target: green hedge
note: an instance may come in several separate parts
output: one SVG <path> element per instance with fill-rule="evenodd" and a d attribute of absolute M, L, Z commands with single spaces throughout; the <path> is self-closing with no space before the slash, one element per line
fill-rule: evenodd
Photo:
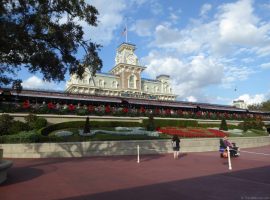
<path fill-rule="evenodd" d="M 198 127 L 198 122 L 195 120 L 170 120 L 158 119 L 154 119 L 155 126 L 158 127 L 166 127 L 170 126 L 175 127 Z M 148 119 L 144 119 L 146 120 L 143 120 L 143 124 L 145 128 L 149 123 L 149 120 Z"/>
<path fill-rule="evenodd" d="M 209 123 L 201 123 L 197 125 L 199 126 L 197 127 L 206 128 L 215 128 L 213 127 L 219 128 L 220 124 L 219 122 L 219 124 Z M 237 125 L 227 124 L 228 129 L 238 129 L 239 127 Z"/>
<path fill-rule="evenodd" d="M 246 131 L 250 129 L 263 130 L 264 124 L 261 120 L 245 120 L 244 122 L 240 123 L 238 127 L 244 131 Z"/>
<path fill-rule="evenodd" d="M 50 125 L 40 130 L 40 133 L 45 136 L 54 131 L 69 128 L 82 128 L 83 130 L 85 123 L 85 121 L 69 121 L 71 122 L 66 122 Z M 91 128 L 96 127 L 94 128 L 101 127 L 116 127 L 120 126 L 129 127 L 138 127 L 142 125 L 138 122 L 131 122 L 113 121 L 91 121 L 91 118 L 90 120 L 90 124 Z"/>
<path fill-rule="evenodd" d="M 37 141 L 39 137 L 37 133 L 35 132 L 19 132 L 21 133 L 10 135 L 4 135 L 0 137 L 0 142 L 3 143 L 32 143 Z"/>

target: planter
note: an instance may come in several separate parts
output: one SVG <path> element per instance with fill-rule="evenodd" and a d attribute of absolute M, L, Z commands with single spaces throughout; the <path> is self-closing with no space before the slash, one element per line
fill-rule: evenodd
<path fill-rule="evenodd" d="M 4 182 L 7 178 L 7 174 L 8 170 L 12 165 L 12 161 L 8 160 L 0 160 L 0 184 Z"/>

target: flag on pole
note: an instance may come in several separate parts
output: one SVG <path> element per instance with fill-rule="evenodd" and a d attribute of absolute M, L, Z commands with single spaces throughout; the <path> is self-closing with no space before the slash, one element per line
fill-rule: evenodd
<path fill-rule="evenodd" d="M 127 31 L 126 27 L 125 27 L 121 34 L 124 35 L 126 35 Z"/>
<path fill-rule="evenodd" d="M 128 35 L 127 31 L 127 27 L 126 25 L 123 31 L 122 30 L 122 35 L 125 36 L 126 44 L 127 42 L 127 33 Z"/>

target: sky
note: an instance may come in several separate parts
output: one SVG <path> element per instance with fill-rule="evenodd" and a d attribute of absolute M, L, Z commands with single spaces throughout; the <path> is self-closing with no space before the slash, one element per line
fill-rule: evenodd
<path fill-rule="evenodd" d="M 99 55 L 103 62 L 102 72 L 108 72 L 115 64 L 116 48 L 125 41 L 125 37 L 121 34 L 127 24 L 128 43 L 136 44 L 136 53 L 141 64 L 147 67 L 141 77 L 153 79 L 160 74 L 170 75 L 173 92 L 177 95 L 177 100 L 218 104 L 231 105 L 233 100 L 242 99 L 248 104 L 260 103 L 270 99 L 270 0 L 218 0 L 111 0 L 92 0 L 87 2 L 95 6 L 99 10 L 98 27 L 91 27 L 82 22 L 78 21 L 83 27 L 85 32 L 84 37 L 102 45 Z M 40 74 L 31 74 L 23 71 L 18 74 L 22 80 L 24 88 L 31 88 L 65 90 L 65 82 L 55 83 L 45 83 Z M 69 79 L 68 73 L 65 81 Z"/>

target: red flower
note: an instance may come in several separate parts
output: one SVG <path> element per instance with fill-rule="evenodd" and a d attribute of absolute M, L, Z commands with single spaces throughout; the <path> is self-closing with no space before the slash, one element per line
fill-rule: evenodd
<path fill-rule="evenodd" d="M 55 107 L 55 105 L 51 102 L 49 103 L 48 104 L 48 109 L 54 109 Z"/>
<path fill-rule="evenodd" d="M 177 110 L 177 114 L 181 116 L 183 115 L 183 114 L 182 110 Z"/>
<path fill-rule="evenodd" d="M 144 107 L 141 107 L 140 109 L 140 113 L 145 113 L 145 111 L 146 111 Z"/>
<path fill-rule="evenodd" d="M 70 111 L 74 111 L 75 110 L 75 106 L 73 104 L 69 104 L 68 108 Z"/>
<path fill-rule="evenodd" d="M 124 107 L 122 110 L 123 113 L 128 113 L 128 108 Z"/>
<path fill-rule="evenodd" d="M 202 115 L 201 111 L 198 111 L 196 114 L 197 117 L 201 117 Z"/>
<path fill-rule="evenodd" d="M 91 112 L 93 112 L 95 108 L 94 107 L 93 105 L 89 105 L 88 107 L 88 111 Z"/>
<path fill-rule="evenodd" d="M 107 105 L 105 108 L 105 112 L 108 113 L 112 112 L 111 111 L 110 105 Z"/>
<path fill-rule="evenodd" d="M 166 109 L 165 112 L 166 115 L 170 115 L 171 114 L 171 110 L 170 109 Z"/>
<path fill-rule="evenodd" d="M 29 100 L 25 100 L 23 103 L 23 108 L 26 109 L 30 108 L 30 104 Z"/>

